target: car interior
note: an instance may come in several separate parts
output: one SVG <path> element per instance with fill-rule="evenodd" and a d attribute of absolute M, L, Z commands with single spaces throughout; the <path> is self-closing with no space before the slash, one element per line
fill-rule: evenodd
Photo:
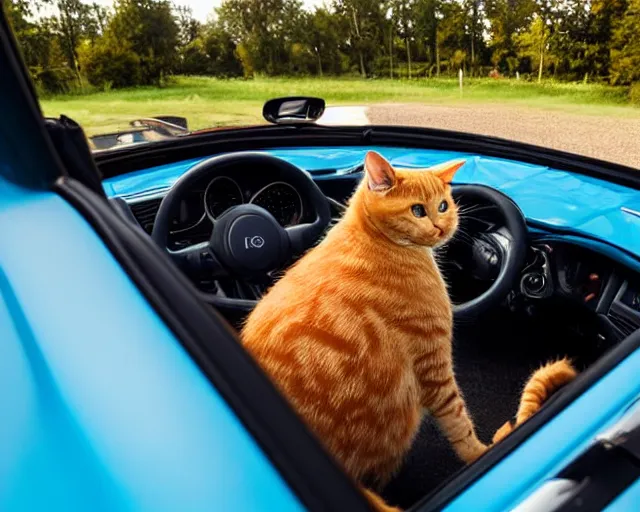
<path fill-rule="evenodd" d="M 634 270 L 605 255 L 597 245 L 575 242 L 547 232 L 529 228 L 522 212 L 512 200 L 496 190 L 480 185 L 465 184 L 452 186 L 462 216 L 459 232 L 453 241 L 440 251 L 439 258 L 455 307 L 454 363 L 458 380 L 482 441 L 489 443 L 496 430 L 515 415 L 524 381 L 539 365 L 558 357 L 569 356 L 580 371 L 589 367 L 613 347 L 640 327 L 640 281 Z M 121 216 L 165 249 L 196 286 L 202 298 L 223 314 L 227 321 L 237 329 L 256 302 L 285 269 L 316 242 L 339 219 L 362 176 L 362 167 L 339 171 L 328 169 L 309 173 L 284 160 L 256 151 L 238 151 L 204 160 L 190 168 L 170 188 L 110 199 Z M 438 488 L 464 467 L 427 416 L 404 467 L 382 493 L 388 501 L 407 508 Z M 251 246 L 259 249 L 265 241 L 253 239 L 252 226 L 263 225 L 260 232 L 275 252 L 250 251 Z"/>

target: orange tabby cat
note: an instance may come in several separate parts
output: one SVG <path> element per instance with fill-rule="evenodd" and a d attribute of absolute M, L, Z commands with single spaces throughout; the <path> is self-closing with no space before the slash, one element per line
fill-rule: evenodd
<path fill-rule="evenodd" d="M 449 240 L 458 227 L 458 212 L 451 195 L 450 181 L 465 161 L 448 163 L 426 171 L 396 171 L 381 155 L 370 151 L 365 158 L 365 177 L 352 198 L 343 218 L 332 228 L 325 239 L 290 268 L 254 309 L 242 331 L 243 343 L 297 409 L 312 430 L 355 480 L 371 479 L 383 485 L 399 467 L 412 444 L 425 409 L 431 413 L 461 459 L 469 464 L 487 450 L 478 438 L 455 379 L 451 355 L 452 309 L 447 290 L 431 250 Z M 379 509 L 387 508 L 377 495 L 364 491 Z"/>
<path fill-rule="evenodd" d="M 534 372 L 527 382 L 522 393 L 519 408 L 513 422 L 507 422 L 496 432 L 493 438 L 493 443 L 497 443 L 513 431 L 513 429 L 526 421 L 537 412 L 548 399 L 552 395 L 559 389 L 575 379 L 577 373 L 575 369 L 567 358 L 563 358 L 554 362 L 547 363 Z"/>

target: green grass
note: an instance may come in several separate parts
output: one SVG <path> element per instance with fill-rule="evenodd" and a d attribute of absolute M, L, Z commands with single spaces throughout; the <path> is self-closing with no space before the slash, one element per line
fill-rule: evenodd
<path fill-rule="evenodd" d="M 526 108 L 556 109 L 568 112 L 595 115 L 640 117 L 640 109 L 629 106 L 627 89 L 591 84 L 544 82 L 540 84 L 514 80 L 466 79 L 462 98 L 455 78 L 403 80 L 344 78 L 259 78 L 252 80 L 222 80 L 206 77 L 175 77 L 167 87 L 151 87 L 46 97 L 41 102 L 46 116 L 67 115 L 80 123 L 89 135 L 122 129 L 134 118 L 157 115 L 182 115 L 188 119 L 190 128 L 196 129 L 205 127 L 262 123 L 262 104 L 270 98 L 288 95 L 310 95 L 323 97 L 329 105 L 362 105 L 393 102 L 434 104 L 489 103 L 511 104 Z"/>

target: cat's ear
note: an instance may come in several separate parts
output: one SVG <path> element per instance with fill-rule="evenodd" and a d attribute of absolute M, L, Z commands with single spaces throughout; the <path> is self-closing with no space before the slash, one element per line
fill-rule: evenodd
<path fill-rule="evenodd" d="M 445 184 L 449 184 L 452 182 L 453 178 L 456 173 L 466 162 L 466 160 L 451 160 L 438 165 L 431 167 L 431 171 L 442 180 Z"/>
<path fill-rule="evenodd" d="M 364 166 L 367 177 L 368 185 L 369 189 L 375 191 L 384 191 L 388 190 L 394 186 L 396 182 L 396 177 L 395 172 L 391 165 L 383 156 L 378 153 L 373 151 L 369 151 L 366 156 Z"/>

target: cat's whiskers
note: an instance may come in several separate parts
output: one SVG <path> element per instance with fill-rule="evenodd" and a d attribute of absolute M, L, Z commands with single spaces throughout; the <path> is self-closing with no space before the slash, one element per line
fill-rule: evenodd
<path fill-rule="evenodd" d="M 447 246 L 453 242 L 458 242 L 466 244 L 470 246 L 473 246 L 476 240 L 469 234 L 465 231 L 459 227 L 458 229 L 451 239 L 444 245 L 448 245 Z"/>
<path fill-rule="evenodd" d="M 464 206 L 458 208 L 458 214 L 459 218 L 470 218 L 472 214 L 476 214 L 479 212 L 487 211 L 496 209 L 493 205 L 472 205 L 470 206 Z"/>

